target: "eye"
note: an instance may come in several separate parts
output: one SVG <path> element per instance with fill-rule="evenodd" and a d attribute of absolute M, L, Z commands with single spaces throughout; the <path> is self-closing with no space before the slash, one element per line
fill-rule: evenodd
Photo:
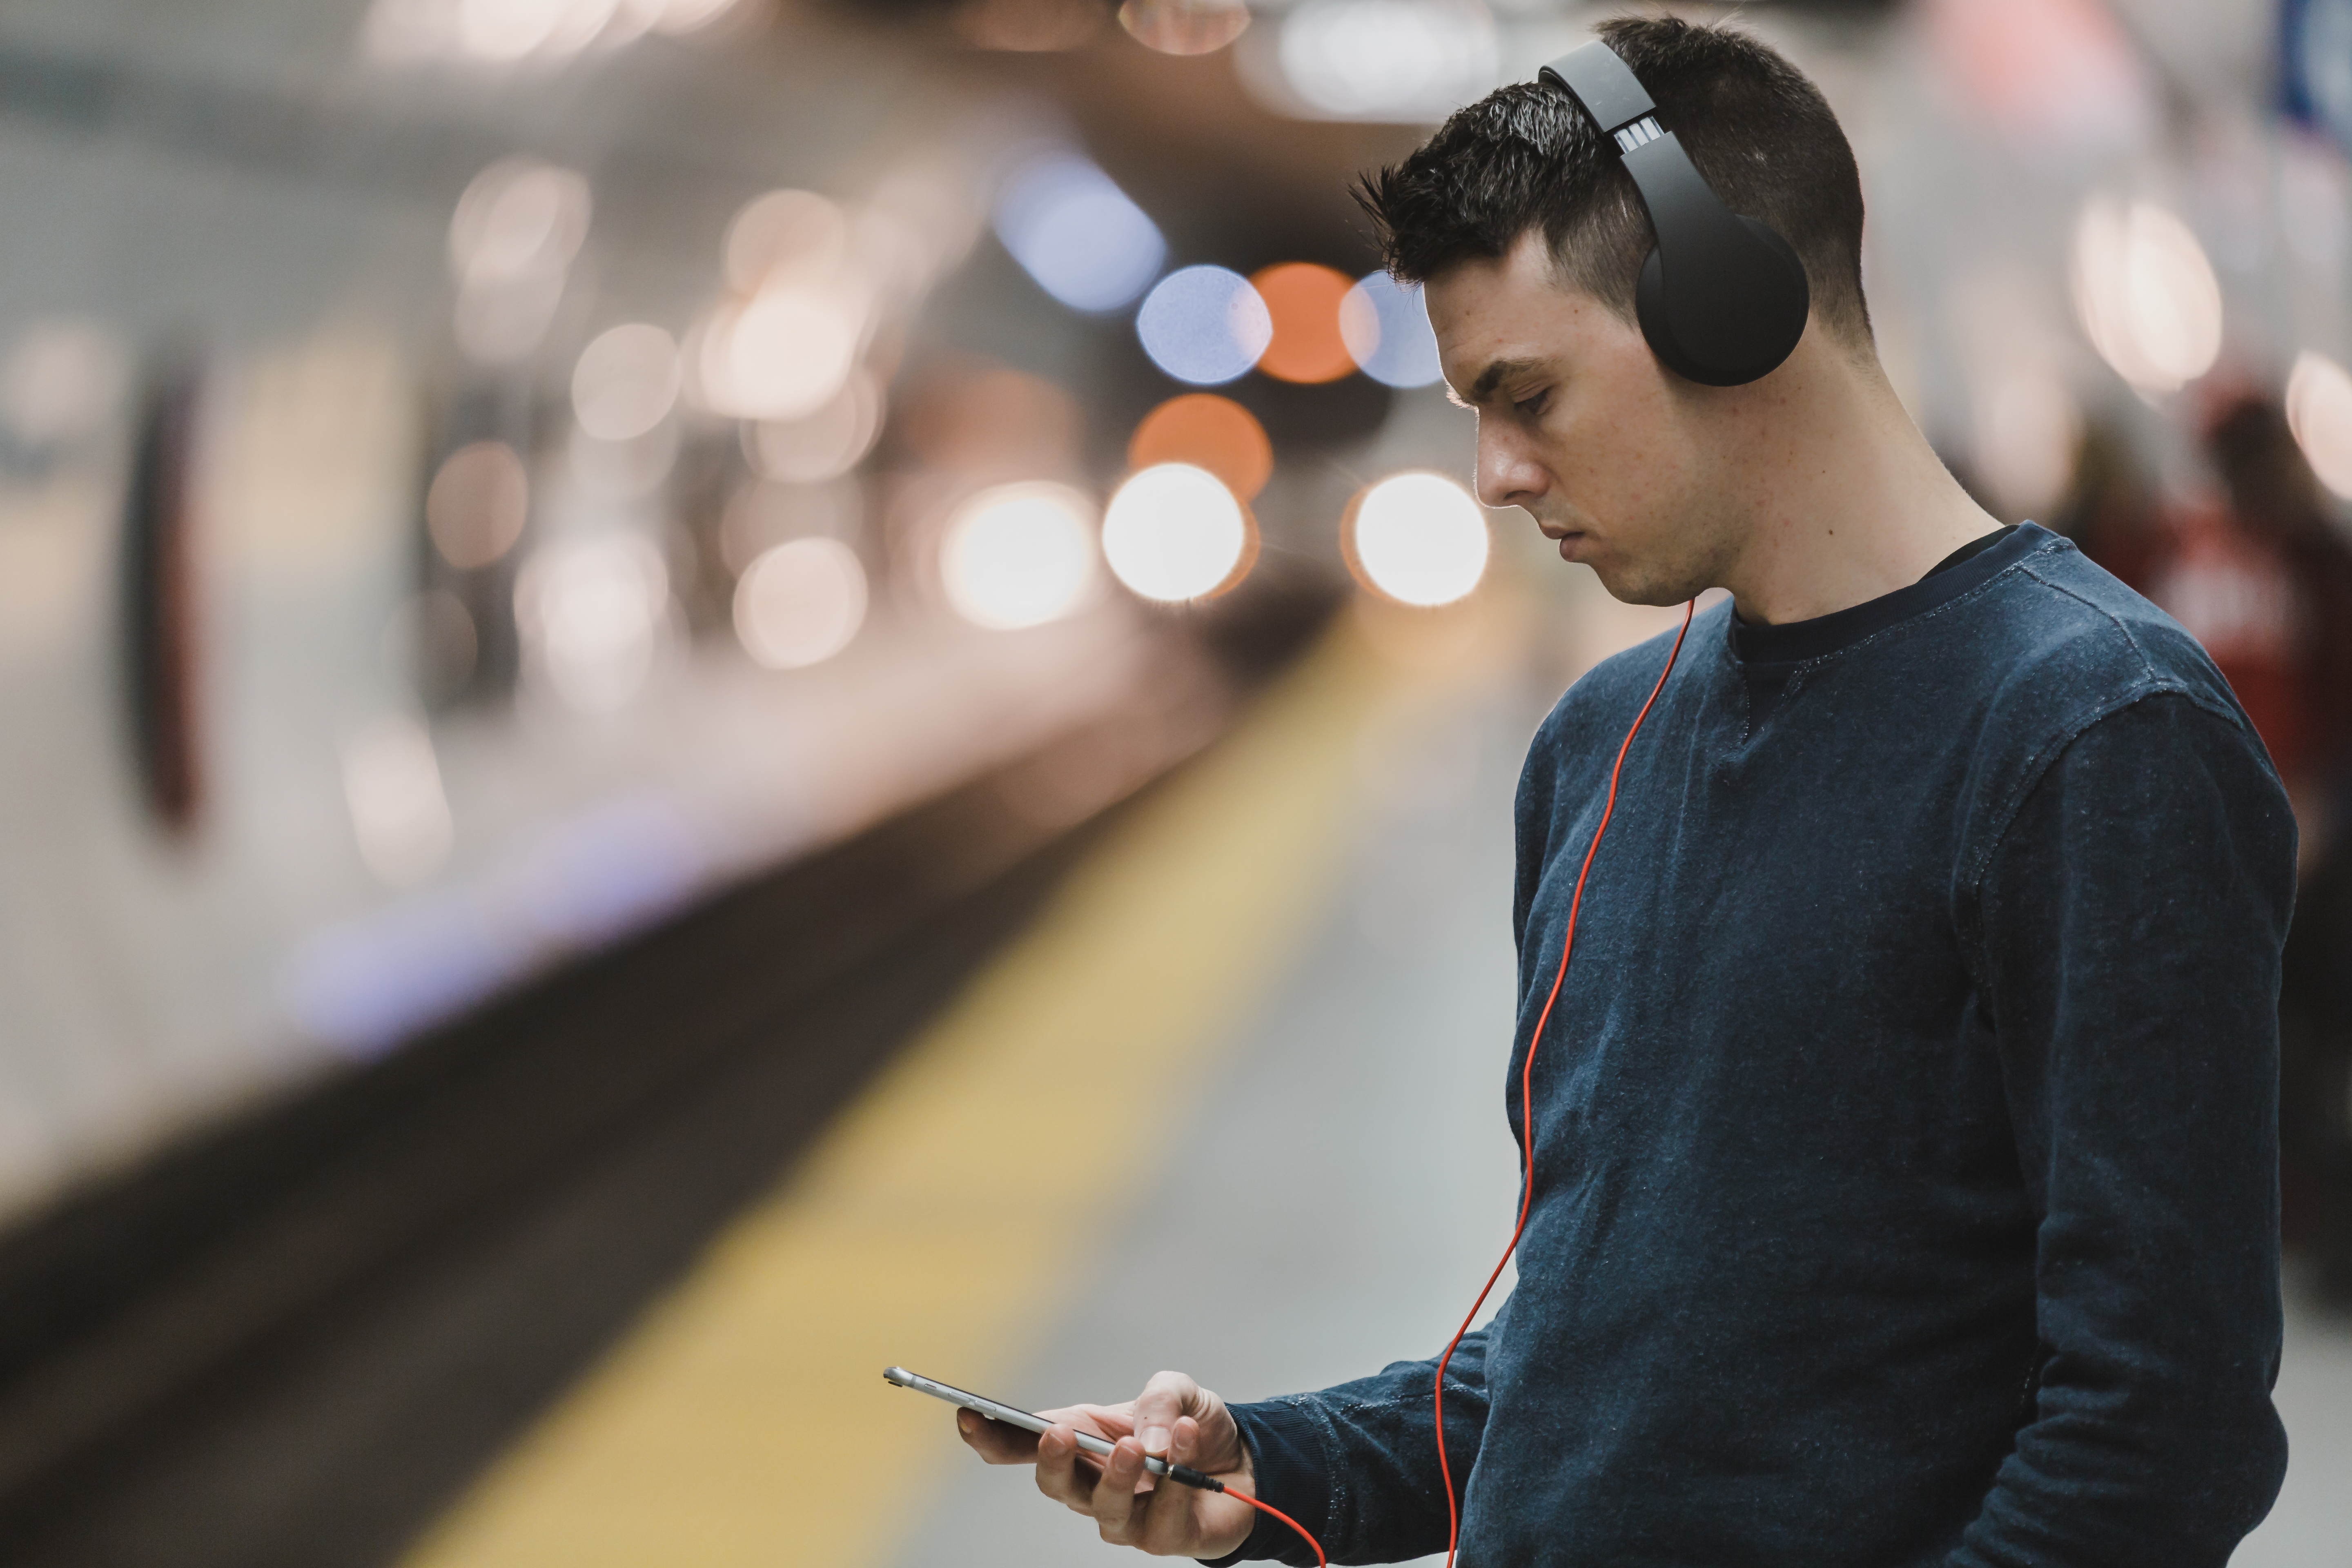
<path fill-rule="evenodd" d="M 1514 400 L 1512 406 L 1517 414 L 1525 418 L 1534 418 L 1541 415 L 1549 402 L 1550 389 L 1547 388 L 1528 397 Z"/>

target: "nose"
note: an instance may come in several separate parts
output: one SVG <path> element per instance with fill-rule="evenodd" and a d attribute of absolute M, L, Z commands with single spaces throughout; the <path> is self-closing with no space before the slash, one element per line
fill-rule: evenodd
<path fill-rule="evenodd" d="M 1541 495 L 1549 485 L 1549 475 L 1523 447 L 1507 422 L 1481 418 L 1478 430 L 1475 477 L 1478 500 L 1490 510 L 1528 505 Z"/>

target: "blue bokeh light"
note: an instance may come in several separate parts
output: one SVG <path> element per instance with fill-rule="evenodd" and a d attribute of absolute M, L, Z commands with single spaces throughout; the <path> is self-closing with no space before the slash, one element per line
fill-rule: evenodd
<path fill-rule="evenodd" d="M 1341 308 L 1341 331 L 1350 353 L 1366 374 L 1394 388 L 1420 387 L 1439 380 L 1441 374 L 1438 350 L 1419 285 L 1400 286 L 1386 272 L 1375 272 L 1360 279 L 1348 293 Z"/>
<path fill-rule="evenodd" d="M 1240 274 L 1214 265 L 1198 265 L 1173 271 L 1150 292 L 1138 313 L 1136 331 L 1148 354 L 1163 372 L 1179 380 L 1204 386 L 1232 381 L 1248 371 L 1265 352 L 1274 333 L 1270 312 L 1254 287 Z"/>
<path fill-rule="evenodd" d="M 1005 247 L 1046 292 L 1074 309 L 1093 312 L 1115 310 L 1137 299 L 1158 274 L 1166 253 L 1162 236 L 1148 216 L 1096 165 L 1073 153 L 1054 153 L 1024 164 L 1003 187 L 995 207 L 994 226 Z"/>

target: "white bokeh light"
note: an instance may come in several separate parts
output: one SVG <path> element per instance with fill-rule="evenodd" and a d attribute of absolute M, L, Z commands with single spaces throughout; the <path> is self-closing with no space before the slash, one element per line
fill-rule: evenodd
<path fill-rule="evenodd" d="M 1460 599 L 1476 588 L 1487 563 L 1491 541 L 1481 507 L 1459 484 L 1435 473 L 1398 474 L 1370 488 L 1357 506 L 1352 521 L 1352 554 L 1369 585 L 1400 603 L 1433 607 Z"/>
<path fill-rule="evenodd" d="M 1493 17 L 1479 0 L 1305 0 L 1283 17 L 1278 47 L 1281 70 L 1287 86 L 1309 110 L 1330 118 L 1394 122 L 1433 122 L 1496 85 L 1499 48 Z"/>
<path fill-rule="evenodd" d="M 952 607 L 966 619 L 986 628 L 1006 630 L 1038 626 L 1067 616 L 1091 598 L 1098 580 L 1092 504 L 1078 490 L 1045 481 L 995 486 L 967 500 L 950 518 L 940 542 L 940 580 Z"/>
<path fill-rule="evenodd" d="M 775 669 L 803 668 L 831 658 L 848 646 L 864 622 L 869 599 L 866 574 L 854 551 L 843 542 L 828 537 L 803 537 L 770 548 L 753 560 L 740 580 L 733 602 L 733 620 L 740 640 L 755 661 Z"/>
<path fill-rule="evenodd" d="M 2152 202 L 2093 199 L 2077 222 L 2073 258 L 2073 297 L 2083 328 L 2100 354 L 2129 384 L 2145 393 L 2170 393 L 2208 372 L 2220 355 L 2223 327 L 2221 294 L 2212 268 L 2194 235 L 2178 216 Z"/>
<path fill-rule="evenodd" d="M 849 249 L 850 224 L 839 205 L 818 194 L 800 189 L 782 189 L 765 194 L 744 205 L 730 225 L 723 246 L 724 268 L 730 286 L 745 295 L 754 293 L 774 275 L 829 276 L 839 268 Z"/>
<path fill-rule="evenodd" d="M 401 713 L 387 715 L 364 728 L 344 745 L 341 759 L 346 801 L 362 859 L 383 882 L 395 888 L 412 887 L 429 879 L 446 864 L 454 840 L 453 821 L 431 737 L 416 718 Z"/>
<path fill-rule="evenodd" d="M 1239 502 L 1224 484 L 1205 470 L 1188 464 L 1171 463 L 1147 468 L 1131 477 L 1113 497 L 1104 517 L 1102 549 L 1113 573 L 1125 586 L 1144 598 L 1163 602 L 1179 602 L 1208 595 L 1228 581 L 1249 548 L 1249 524 Z"/>
<path fill-rule="evenodd" d="M 696 365 L 701 398 L 713 411 L 735 417 L 787 420 L 807 417 L 840 394 L 854 372 L 868 323 L 871 301 L 845 281 L 773 283 L 746 301 L 723 305 L 704 323 Z"/>
<path fill-rule="evenodd" d="M 562 62 L 589 50 L 607 50 L 629 44 L 650 31 L 682 33 L 707 26 L 735 7 L 741 0 L 373 0 L 362 27 L 362 47 L 369 58 L 390 65 L 457 60 L 491 68 Z"/>
<path fill-rule="evenodd" d="M 2298 355 L 2286 386 L 2285 411 L 2295 439 L 2318 479 L 2336 496 L 2352 500 L 2352 376 L 2342 364 L 2323 354 L 2307 351 Z"/>
<path fill-rule="evenodd" d="M 602 441 L 625 441 L 650 432 L 667 417 L 677 397 L 680 382 L 676 342 L 667 331 L 655 325 L 634 323 L 614 327 L 595 338 L 583 353 L 575 367 L 571 387 L 575 415 L 581 428 Z"/>
<path fill-rule="evenodd" d="M 543 340 L 563 292 L 570 267 L 585 238 L 593 208 L 585 178 L 572 171 L 523 157 L 491 163 L 468 184 L 453 214 L 446 244 L 449 266 L 459 285 L 452 321 L 458 345 L 469 358 L 485 364 L 509 364 L 526 357 Z"/>
<path fill-rule="evenodd" d="M 650 542 L 634 533 L 615 533 L 550 547 L 530 558 L 519 575 L 515 594 L 517 616 L 530 658 L 558 695 L 572 707 L 590 713 L 618 709 L 646 686 L 667 622 L 668 599 L 667 574 L 660 553 Z"/>
<path fill-rule="evenodd" d="M 587 181 L 576 172 L 526 158 L 511 158 L 488 165 L 467 186 L 453 214 L 447 240 L 451 270 L 463 283 L 488 283 L 562 271 L 577 254 L 589 226 L 592 205 Z"/>

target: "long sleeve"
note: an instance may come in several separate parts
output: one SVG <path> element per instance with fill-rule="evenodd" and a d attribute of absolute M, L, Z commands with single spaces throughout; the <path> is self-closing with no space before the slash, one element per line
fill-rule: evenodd
<path fill-rule="evenodd" d="M 1448 1514 L 1440 1478 L 1431 1406 L 1436 1360 L 1391 1363 L 1377 1374 L 1324 1390 L 1232 1407 L 1252 1455 L 1259 1497 L 1315 1532 L 1334 1564 L 1401 1562 L 1445 1549 Z M 1476 1458 L 1488 1408 L 1484 1373 L 1487 1331 L 1466 1334 L 1447 1367 L 1446 1447 L 1458 1496 Z M 1303 1566 L 1314 1560 L 1296 1533 L 1263 1514 L 1247 1542 L 1221 1564 L 1264 1558 Z"/>
<path fill-rule="evenodd" d="M 2294 828 L 2287 804 L 2257 743 L 2240 720 L 2175 693 L 2146 697 L 2091 724 L 2050 763 L 1999 839 L 1980 887 L 1981 989 L 1990 1000 L 2024 1187 L 2034 1215 L 2039 1366 L 2029 1415 L 1948 1568 L 2123 1568 L 2151 1563 L 2217 1568 L 2271 1504 L 2284 1470 L 2284 1437 L 2270 1400 L 2279 1350 L 2275 1005 L 2279 955 L 2293 899 Z"/>

